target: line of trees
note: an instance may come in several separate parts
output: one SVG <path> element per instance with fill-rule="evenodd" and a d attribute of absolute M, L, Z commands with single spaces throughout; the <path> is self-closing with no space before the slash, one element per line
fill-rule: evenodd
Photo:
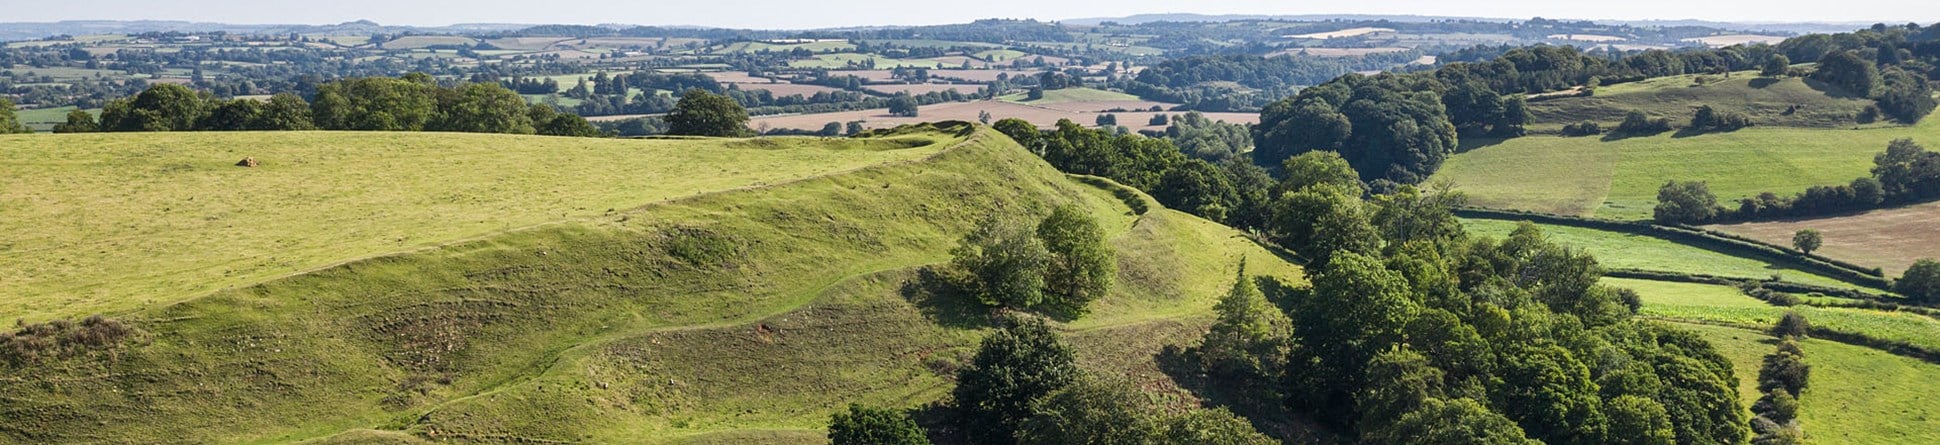
<path fill-rule="evenodd" d="M 247 99 L 224 100 L 174 84 L 155 84 L 136 96 L 109 101 L 97 122 L 88 112 L 71 113 L 55 132 L 234 131 L 352 130 L 363 131 L 434 131 L 526 134 L 591 137 L 601 135 L 590 123 L 576 115 L 559 113 L 547 105 L 528 105 L 522 97 L 498 84 L 469 83 L 450 87 L 440 86 L 427 75 L 415 74 L 399 78 L 368 78 L 348 79 L 321 85 L 313 102 L 290 93 L 279 94 L 266 101 Z"/>
<path fill-rule="evenodd" d="M 994 217 L 984 222 L 964 238 L 952 252 L 950 280 L 959 290 L 987 306 L 1040 312 L 1064 319 L 1074 319 L 1088 312 L 1090 303 L 1103 297 L 1110 291 L 1116 272 L 1115 257 L 1095 219 L 1076 207 L 1060 205 L 1039 223 L 1028 225 L 1002 217 Z"/>
<path fill-rule="evenodd" d="M 1809 336 L 1810 324 L 1801 314 L 1788 311 L 1774 326 L 1772 332 L 1780 341 L 1775 352 L 1765 357 L 1758 374 L 1758 389 L 1764 393 L 1751 409 L 1755 415 L 1750 424 L 1756 437 L 1753 442 L 1758 445 L 1794 445 L 1802 443 L 1804 435 L 1797 419 L 1802 392 L 1809 382 L 1811 366 L 1805 362 L 1804 353 L 1797 343 Z"/>

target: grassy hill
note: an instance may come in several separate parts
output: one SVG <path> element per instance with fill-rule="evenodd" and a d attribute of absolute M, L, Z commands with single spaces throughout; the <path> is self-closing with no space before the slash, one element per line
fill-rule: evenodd
<path fill-rule="evenodd" d="M 34 321 L 167 304 L 194 296 L 381 254 L 442 245 L 447 242 L 560 221 L 616 215 L 642 205 L 700 194 L 782 183 L 888 162 L 918 159 L 937 153 L 947 143 L 920 135 L 879 140 L 769 139 L 750 141 L 624 140 L 423 133 L 260 133 L 17 135 L 0 137 L 0 207 L 12 217 L 0 219 L 0 265 L 0 278 L 12 298 L 0 299 L 0 318 Z M 232 166 L 246 156 L 262 163 L 257 169 Z"/>
<path fill-rule="evenodd" d="M 1858 124 L 1857 118 L 1872 101 L 1817 81 L 1793 77 L 1785 78 L 1760 77 L 1753 71 L 1733 72 L 1729 78 L 1716 75 L 1690 75 L 1666 77 L 1600 87 L 1593 96 L 1563 98 L 1530 102 L 1529 108 L 1537 123 L 1531 129 L 1541 132 L 1557 132 L 1563 125 L 1587 120 L 1598 122 L 1606 128 L 1613 128 L 1631 110 L 1642 111 L 1651 116 L 1668 118 L 1675 122 L 1688 122 L 1697 106 L 1708 104 L 1720 110 L 1741 112 L 1751 117 L 1757 125 L 1823 128 L 1850 128 Z"/>
<path fill-rule="evenodd" d="M 1736 200 L 1767 191 L 1790 195 L 1815 185 L 1847 184 L 1855 178 L 1869 176 L 1873 159 L 1892 139 L 1912 138 L 1930 146 L 1940 143 L 1940 120 L 1927 119 L 1916 125 L 1847 130 L 1779 127 L 1756 127 L 1732 132 L 1690 136 L 1674 134 L 1611 140 L 1594 137 L 1531 136 L 1500 141 L 1470 141 L 1463 152 L 1451 157 L 1430 181 L 1450 181 L 1470 195 L 1474 205 L 1618 219 L 1649 219 L 1658 188 L 1668 180 L 1704 180 L 1721 201 Z"/>
<path fill-rule="evenodd" d="M 993 131 L 921 132 L 864 140 L 781 139 L 662 141 L 591 141 L 435 134 L 438 147 L 403 148 L 416 134 L 146 134 L 9 140 L 19 151 L 76 165 L 118 166 L 124 174 L 157 174 L 139 187 L 49 178 L 22 190 L 97 190 L 226 201 L 228 214 L 254 219 L 222 227 L 234 238 L 264 237 L 275 242 L 232 247 L 193 236 L 204 228 L 122 221 L 96 225 L 95 239 L 174 239 L 191 280 L 126 272 L 107 275 L 128 291 L 34 309 L 53 317 L 81 314 L 63 307 L 104 308 L 140 331 L 124 349 L 19 368 L 0 381 L 0 410 L 9 414 L 0 436 L 23 442 L 130 442 L 165 437 L 188 442 L 367 443 L 562 441 L 676 443 L 820 443 L 827 415 L 851 401 L 914 408 L 946 394 L 949 374 L 987 329 L 984 312 L 937 290 L 925 268 L 944 261 L 955 240 L 994 211 L 1039 216 L 1057 204 L 1077 204 L 1100 218 L 1119 257 L 1120 285 L 1085 318 L 1062 325 L 1092 371 L 1122 374 L 1161 394 L 1188 395 L 1159 370 L 1159 347 L 1193 342 L 1242 257 L 1252 273 L 1297 283 L 1301 270 L 1223 226 L 1160 208 L 1139 215 L 1112 192 L 1067 177 Z M 213 249 L 318 262 L 205 284 L 224 263 Z M 91 201 L 43 198 L 42 212 L 62 214 Z M 266 162 L 259 170 L 223 166 L 247 154 Z M 408 208 L 444 201 L 469 203 L 433 211 Z M 450 183 L 500 188 L 460 194 Z M 108 256 L 100 264 L 125 266 L 141 259 Z M 177 147 L 203 147 L 197 156 L 166 154 Z M 553 182 L 506 184 L 531 174 Z M 308 204 L 254 212 L 276 201 Z M 263 235 L 290 224 L 304 232 Z M 150 294 L 175 296 L 144 304 Z"/>
<path fill-rule="evenodd" d="M 1121 92 L 1102 90 L 1090 88 L 1066 88 L 1062 89 L 1044 91 L 1043 98 L 1036 100 L 1028 100 L 1027 93 L 1016 93 L 1000 97 L 997 99 L 1009 102 L 1030 105 L 1042 105 L 1071 102 L 1116 101 L 1141 101 L 1139 97 Z"/>

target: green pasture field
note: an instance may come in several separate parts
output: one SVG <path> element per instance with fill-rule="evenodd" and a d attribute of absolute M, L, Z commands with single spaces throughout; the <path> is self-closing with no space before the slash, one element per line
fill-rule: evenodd
<path fill-rule="evenodd" d="M 1800 422 L 1809 445 L 1853 445 L 1899 443 L 1933 443 L 1940 440 L 1940 397 L 1928 389 L 1940 376 L 1940 366 L 1867 348 L 1816 339 L 1801 343 L 1812 370 L 1808 386 L 1801 397 Z M 1756 400 L 1757 371 L 1764 357 L 1775 349 L 1776 339 L 1762 332 L 1738 328 L 1695 324 L 1675 323 L 1677 327 L 1699 333 L 1734 363 L 1735 373 L 1740 380 L 1741 397 L 1747 405 Z"/>
<path fill-rule="evenodd" d="M 1029 105 L 1036 105 L 1075 102 L 1114 101 L 1137 101 L 1142 100 L 1134 95 L 1119 92 L 1089 88 L 1067 88 L 1063 89 L 1045 91 L 1042 99 L 1036 100 L 1027 100 L 1027 93 L 1016 93 L 999 97 L 998 100 Z"/>
<path fill-rule="evenodd" d="M 1581 249 L 1593 255 L 1606 268 L 1635 269 L 1694 274 L 1702 274 L 1745 279 L 1769 279 L 1775 274 L 1788 281 L 1825 286 L 1864 289 L 1864 287 L 1790 267 L 1698 248 L 1652 237 L 1568 226 L 1539 225 L 1545 235 L 1559 243 Z M 1463 224 L 1471 233 L 1503 239 L 1518 226 L 1518 222 L 1502 220 L 1464 219 Z"/>
<path fill-rule="evenodd" d="M 1698 105 L 1710 105 L 1719 110 L 1745 113 L 1758 125 L 1821 128 L 1851 128 L 1858 125 L 1857 119 L 1872 101 L 1843 91 L 1834 86 L 1807 79 L 1792 77 L 1761 77 L 1754 71 L 1735 72 L 1728 78 L 1717 75 L 1690 75 L 1665 77 L 1599 87 L 1592 96 L 1554 99 L 1529 103 L 1529 109 L 1537 121 L 1532 130 L 1548 132 L 1558 131 L 1565 124 L 1587 121 L 1597 122 L 1605 128 L 1614 128 L 1630 110 L 1641 111 L 1653 117 L 1667 118 L 1676 123 L 1688 123 Z M 1701 84 L 1696 81 L 1701 77 L 1709 81 Z"/>

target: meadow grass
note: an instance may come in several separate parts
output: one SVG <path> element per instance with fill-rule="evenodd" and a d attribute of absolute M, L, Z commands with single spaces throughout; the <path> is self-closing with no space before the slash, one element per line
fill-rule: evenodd
<path fill-rule="evenodd" d="M 1867 348 L 1813 338 L 1800 344 L 1812 369 L 1808 385 L 1801 397 L 1800 422 L 1808 444 L 1825 445 L 1904 443 L 1934 443 L 1940 439 L 1940 396 L 1929 390 L 1933 381 L 1940 380 L 1940 366 Z M 1672 323 L 1677 327 L 1698 333 L 1733 362 L 1743 402 L 1748 405 L 1759 396 L 1756 386 L 1757 372 L 1764 357 L 1775 349 L 1776 339 L 1762 332 L 1738 328 L 1700 324 Z"/>
<path fill-rule="evenodd" d="M 1704 323 L 1722 324 L 1752 329 L 1766 329 L 1772 326 L 1787 312 L 1795 312 L 1806 317 L 1813 327 L 1911 345 L 1930 350 L 1940 350 L 1940 320 L 1919 314 L 1848 308 L 1826 308 L 1807 306 L 1783 307 L 1772 306 L 1729 287 L 1704 284 L 1668 283 L 1638 280 L 1606 279 L 1606 283 L 1637 290 L 1644 302 L 1641 313 L 1648 316 Z"/>
<path fill-rule="evenodd" d="M 1870 175 L 1873 159 L 1894 139 L 1911 138 L 1928 145 L 1940 144 L 1940 120 L 1929 119 L 1913 126 L 1895 126 L 1854 130 L 1775 127 L 1755 127 L 1734 132 L 1686 136 L 1670 133 L 1654 136 L 1606 140 L 1596 137 L 1530 136 L 1498 141 L 1470 141 L 1467 150 L 1450 158 L 1431 181 L 1449 181 L 1469 194 L 1476 204 L 1492 207 L 1630 220 L 1650 219 L 1658 188 L 1668 181 L 1705 181 L 1723 205 L 1767 191 L 1789 196 L 1814 185 L 1840 185 Z"/>
<path fill-rule="evenodd" d="M 1532 102 L 1529 107 L 1536 123 L 1531 128 L 1542 132 L 1559 130 L 1562 125 L 1584 121 L 1597 122 L 1607 129 L 1615 127 L 1629 111 L 1641 111 L 1650 116 L 1666 118 L 1679 123 L 1688 123 L 1699 105 L 1710 105 L 1719 110 L 1743 113 L 1752 118 L 1755 125 L 1825 128 L 1850 128 L 1857 125 L 1857 118 L 1873 101 L 1846 93 L 1833 86 L 1802 78 L 1777 78 L 1761 77 L 1754 71 L 1733 72 L 1729 79 L 1716 75 L 1687 75 L 1663 77 L 1599 87 L 1593 96 L 1565 98 Z M 1700 76 L 1711 80 L 1701 85 L 1696 81 Z"/>
<path fill-rule="evenodd" d="M 1592 255 L 1606 268 L 1647 270 L 1693 274 L 1701 274 L 1746 279 L 1768 279 L 1776 275 L 1787 281 L 1825 286 L 1861 289 L 1868 288 L 1783 265 L 1716 252 L 1648 236 L 1568 226 L 1537 225 L 1547 237 L 1558 243 L 1583 250 Z M 1507 237 L 1520 223 L 1515 221 L 1484 219 L 1462 219 L 1463 223 L 1470 233 L 1502 239 Z"/>
<path fill-rule="evenodd" d="M 994 213 L 1035 219 L 1056 205 L 1075 204 L 1099 216 L 1120 258 L 1119 285 L 1092 314 L 1064 327 L 1076 341 L 1097 347 L 1082 362 L 1091 370 L 1151 376 L 1161 347 L 1193 340 L 1242 257 L 1255 272 L 1298 283 L 1299 269 L 1227 228 L 1164 209 L 1138 214 L 1110 192 L 1071 180 L 994 131 L 983 129 L 963 139 L 931 134 L 904 136 L 955 144 L 918 157 L 789 182 L 672 199 L 417 251 L 371 258 L 123 314 L 143 334 L 108 360 L 100 356 L 55 360 L 21 369 L 0 382 L 0 408 L 12 413 L 8 435 L 39 442 L 88 441 L 117 442 L 164 436 L 192 442 L 254 443 L 390 441 L 561 441 L 655 443 L 819 442 L 826 417 L 851 401 L 898 407 L 919 407 L 945 395 L 949 374 L 990 326 L 985 309 L 932 287 L 922 268 L 946 262 L 954 241 Z M 773 145 L 778 152 L 800 139 L 751 141 L 687 140 L 689 147 L 733 151 L 713 144 Z M 1110 341 L 1137 332 L 1165 333 L 1165 341 Z M 488 143 L 502 149 L 525 139 L 499 136 Z M 517 153 L 469 155 L 471 164 Z"/>
<path fill-rule="evenodd" d="M 433 246 L 456 240 L 557 221 L 600 216 L 663 200 L 841 172 L 873 164 L 921 158 L 938 152 L 946 141 L 912 140 L 930 145 L 908 150 L 901 142 L 791 138 L 752 140 L 629 140 L 424 133 L 281 132 L 277 133 L 178 133 L 0 136 L 0 206 L 11 216 L 0 220 L 0 271 L 6 298 L 0 298 L 0 319 L 42 319 L 117 312 L 174 301 L 361 258 Z M 262 163 L 257 169 L 232 166 L 246 156 Z"/>

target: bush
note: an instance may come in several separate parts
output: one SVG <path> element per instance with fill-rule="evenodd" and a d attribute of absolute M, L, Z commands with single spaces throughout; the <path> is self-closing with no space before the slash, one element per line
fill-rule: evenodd
<path fill-rule="evenodd" d="M 112 350 L 135 333 L 134 329 L 116 320 L 93 314 L 77 323 L 59 319 L 44 323 L 20 325 L 18 331 L 11 333 L 0 332 L 0 362 L 16 366 L 36 363 L 48 359 L 73 357 L 96 351 Z"/>
<path fill-rule="evenodd" d="M 1726 111 L 1719 111 L 1708 105 L 1703 105 L 1696 110 L 1690 125 L 1691 129 L 1697 131 L 1733 131 L 1752 126 L 1751 119 L 1742 113 Z"/>
<path fill-rule="evenodd" d="M 828 435 L 832 445 L 930 445 L 923 429 L 904 413 L 896 410 L 866 407 L 856 404 L 851 404 L 847 412 L 838 412 L 832 417 Z"/>
<path fill-rule="evenodd" d="M 1940 303 L 1940 262 L 1932 259 L 1922 259 L 1917 261 L 1904 273 L 1900 279 L 1894 281 L 1893 286 L 1894 291 L 1914 301 L 1927 304 Z"/>
<path fill-rule="evenodd" d="M 1651 118 L 1640 111 L 1632 111 L 1627 113 L 1625 118 L 1616 129 L 1616 133 L 1632 136 L 1646 136 L 1660 134 L 1672 130 L 1672 126 L 1669 120 L 1665 118 Z"/>
<path fill-rule="evenodd" d="M 1709 191 L 1707 183 L 1700 181 L 1685 182 L 1671 181 L 1660 187 L 1657 204 L 1653 213 L 1654 219 L 1661 224 L 1690 224 L 1706 222 L 1716 216 L 1719 208 L 1715 196 Z"/>
<path fill-rule="evenodd" d="M 1585 121 L 1577 123 L 1565 125 L 1562 129 L 1562 135 L 1572 137 L 1590 136 L 1602 134 L 1603 131 L 1598 123 L 1590 121 Z"/>
<path fill-rule="evenodd" d="M 1016 432 L 1033 414 L 1033 402 L 1058 391 L 1075 382 L 1080 376 L 1072 350 L 1042 321 L 1026 320 L 984 338 L 971 364 L 958 372 L 956 388 L 952 392 L 959 414 L 958 418 L 972 443 L 1005 445 L 1016 443 Z"/>
<path fill-rule="evenodd" d="M 1795 312 L 1787 311 L 1776 324 L 1773 329 L 1772 334 L 1782 338 L 1797 339 L 1802 339 L 1808 336 L 1810 328 L 1810 323 L 1805 317 Z"/>
<path fill-rule="evenodd" d="M 1060 206 L 1035 227 L 995 219 L 987 221 L 963 239 L 953 251 L 952 266 L 959 274 L 958 285 L 987 305 L 1023 310 L 1037 310 L 1060 316 L 1074 318 L 1085 313 L 1089 304 L 1109 292 L 1116 273 L 1115 257 L 1096 221 L 1075 206 Z"/>
<path fill-rule="evenodd" d="M 1805 362 L 1802 352 L 1797 346 L 1794 340 L 1786 339 L 1781 344 L 1779 351 L 1765 357 L 1759 373 L 1759 386 L 1760 391 L 1784 390 L 1796 397 L 1808 384 L 1811 366 Z"/>

